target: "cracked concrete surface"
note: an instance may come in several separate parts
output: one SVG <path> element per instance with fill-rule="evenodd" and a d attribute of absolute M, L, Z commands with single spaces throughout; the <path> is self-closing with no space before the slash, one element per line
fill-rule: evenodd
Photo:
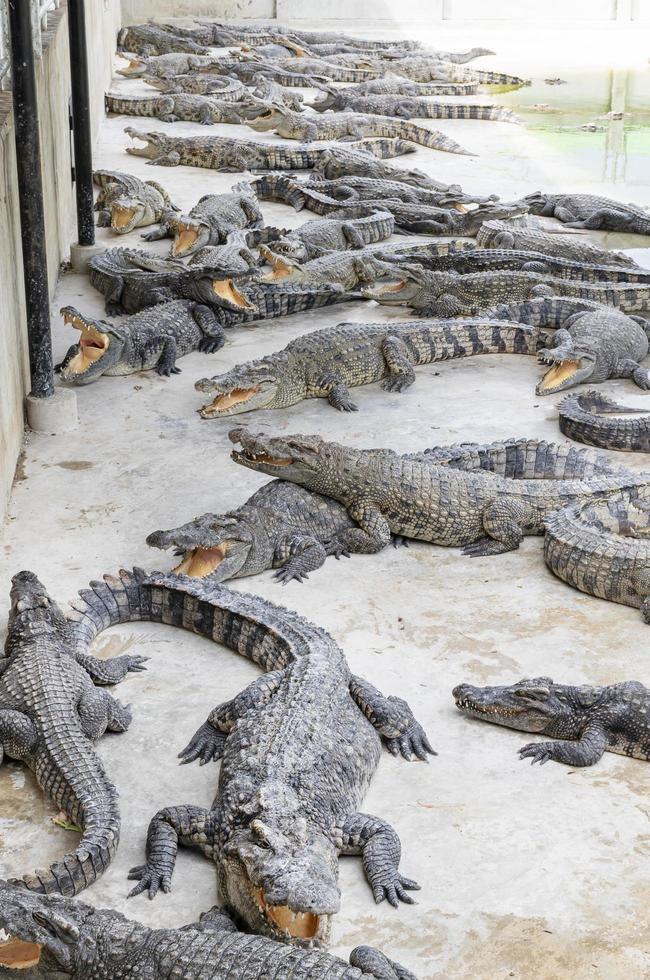
<path fill-rule="evenodd" d="M 534 769 L 518 760 L 517 749 L 529 736 L 464 719 L 455 711 L 450 690 L 458 682 L 503 683 L 544 672 L 563 682 L 608 683 L 632 678 L 650 684 L 649 633 L 637 610 L 602 602 L 573 591 L 545 570 L 541 538 L 528 538 L 517 552 L 480 561 L 463 558 L 457 550 L 421 545 L 328 563 L 305 583 L 281 588 L 268 574 L 233 584 L 294 608 L 328 629 L 341 644 L 353 668 L 387 693 L 407 698 L 440 754 L 427 765 L 383 757 L 363 808 L 393 823 L 403 842 L 402 870 L 422 883 L 416 907 L 375 907 L 358 859 L 341 860 L 342 909 L 334 924 L 333 950 L 343 955 L 360 942 L 380 946 L 425 980 L 548 980 L 650 976 L 650 931 L 646 923 L 650 845 L 650 766 L 609 754 L 594 768 L 575 772 L 556 764 Z M 228 332 L 227 346 L 214 355 L 193 354 L 180 360 L 182 375 L 163 380 L 153 373 L 101 380 L 78 391 L 81 425 L 66 437 L 28 435 L 0 551 L 2 605 L 7 605 L 9 577 L 21 568 L 33 569 L 62 603 L 93 578 L 126 565 L 169 569 L 172 557 L 148 549 L 143 540 L 150 531 L 178 524 L 207 510 L 224 511 L 241 503 L 267 479 L 229 461 L 228 420 L 202 421 L 195 412 L 204 398 L 192 388 L 195 379 L 280 348 L 297 335 L 345 320 L 402 319 L 405 312 L 356 303 Z M 175 756 L 214 705 L 233 696 L 256 676 L 257 668 L 200 638 L 171 628 L 144 623 L 124 626 L 100 637 L 94 652 L 111 656 L 130 650 L 151 656 L 147 674 L 131 676 L 115 693 L 134 707 L 134 721 L 127 734 L 105 736 L 98 749 L 121 794 L 123 839 L 114 865 L 83 900 L 118 909 L 153 926 L 172 926 L 194 920 L 218 899 L 212 865 L 198 854 L 181 849 L 171 895 L 126 902 L 126 870 L 142 861 L 147 821 L 160 806 L 186 802 L 209 805 L 217 785 L 217 767 L 177 766 Z M 358 446 L 386 446 L 405 451 L 457 440 L 492 440 L 515 435 L 558 440 L 556 398 L 536 398 L 533 388 L 540 372 L 534 358 L 495 355 L 420 368 L 414 386 L 402 395 L 389 395 L 375 385 L 354 390 L 359 413 L 339 414 L 322 401 L 308 401 L 282 412 L 258 412 L 235 420 L 281 432 L 314 432 Z M 419 120 L 448 133 L 480 155 L 472 159 L 420 149 L 402 162 L 509 200 L 538 188 L 592 190 L 650 205 L 650 187 L 597 180 L 525 128 L 494 122 Z M 563 33 L 544 48 L 511 32 L 435 28 L 440 48 L 487 43 L 500 53 L 479 63 L 543 79 L 573 67 L 607 69 L 642 50 L 637 35 L 599 32 L 600 47 L 571 45 Z M 0 767 L 0 875 L 17 875 L 55 859 L 72 846 L 71 834 L 51 824 L 52 811 L 27 771 L 11 762 Z M 124 153 L 123 127 L 268 138 L 235 126 L 200 127 L 114 117 L 104 121 L 95 165 L 124 170 L 161 182 L 185 209 L 203 194 L 229 188 L 242 177 L 186 168 L 158 169 Z M 58 318 L 58 307 L 69 302 L 92 315 L 103 315 L 103 301 L 82 276 L 67 274 L 60 282 L 53 317 L 55 350 L 59 360 L 75 336 Z M 267 222 L 293 227 L 312 217 L 278 205 L 262 205 Z M 616 399 L 644 406 L 649 397 L 622 380 L 606 385 Z M 591 235 L 616 247 L 648 246 L 648 239 Z M 141 244 L 138 232 L 120 240 L 101 229 L 97 238 L 108 246 Z M 146 91 L 144 84 L 116 79 L 116 90 Z M 646 457 L 615 455 L 638 470 L 649 464 Z M 551 103 L 567 94 L 548 87 L 543 101 Z M 163 254 L 169 243 L 150 246 Z"/>

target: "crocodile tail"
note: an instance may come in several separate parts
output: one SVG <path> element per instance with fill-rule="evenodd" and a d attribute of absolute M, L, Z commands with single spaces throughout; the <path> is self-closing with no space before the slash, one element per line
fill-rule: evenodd
<path fill-rule="evenodd" d="M 71 603 L 72 611 L 67 617 L 70 623 L 73 644 L 78 652 L 85 653 L 89 645 L 95 637 L 109 627 L 120 623 L 151 619 L 151 599 L 149 591 L 141 587 L 147 576 L 143 569 L 135 568 L 131 571 L 121 570 L 118 576 L 105 576 L 102 581 L 92 581 L 88 589 L 80 591 L 78 597 Z"/>
<path fill-rule="evenodd" d="M 409 123 L 404 123 L 401 129 L 406 139 L 436 150 L 457 154 L 475 156 L 476 154 L 465 148 L 442 132 L 435 130 L 429 130 L 424 127 Z"/>

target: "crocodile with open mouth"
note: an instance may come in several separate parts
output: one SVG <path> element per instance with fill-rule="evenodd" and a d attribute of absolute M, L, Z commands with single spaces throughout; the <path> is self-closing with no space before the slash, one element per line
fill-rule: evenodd
<path fill-rule="evenodd" d="M 117 51 L 131 53 L 144 56 L 161 55 L 171 53 L 188 53 L 198 55 L 208 55 L 210 51 L 203 45 L 197 44 L 194 40 L 163 29 L 152 23 L 133 25 L 119 30 L 117 37 Z"/>
<path fill-rule="evenodd" d="M 477 233 L 477 243 L 481 248 L 518 249 L 530 250 L 599 266 L 612 266 L 634 268 L 640 268 L 632 258 L 624 253 L 603 248 L 589 241 L 585 241 L 581 235 L 548 233 L 542 228 L 533 227 L 528 219 L 524 218 L 516 221 L 489 220 L 485 222 Z"/>
<path fill-rule="evenodd" d="M 650 235 L 650 212 L 639 206 L 589 194 L 550 194 L 536 192 L 523 197 L 531 213 L 554 217 L 571 228 L 600 229 Z"/>
<path fill-rule="evenodd" d="M 348 249 L 358 250 L 389 238 L 393 234 L 395 222 L 392 213 L 376 209 L 372 205 L 367 216 L 343 218 L 332 217 L 312 220 L 296 228 L 282 232 L 279 237 L 271 242 L 271 248 L 274 255 L 286 256 L 299 262 L 305 262 L 325 255 L 332 251 L 340 251 Z M 269 254 L 265 245 L 260 245 L 261 254 Z"/>
<path fill-rule="evenodd" d="M 181 92 L 172 94 L 128 95 L 109 93 L 105 95 L 106 113 L 143 117 L 153 117 L 161 121 L 172 123 L 179 121 L 197 122 L 203 125 L 224 124 L 242 124 L 246 121 L 243 112 L 246 101 L 223 101 L 214 95 Z"/>
<path fill-rule="evenodd" d="M 114 980 L 121 976 L 133 980 L 157 980 L 182 974 L 183 980 L 285 980 L 290 975 L 293 980 L 417 980 L 412 973 L 373 947 L 359 946 L 351 952 L 349 963 L 320 950 L 298 950 L 264 937 L 240 932 L 228 913 L 216 906 L 200 916 L 199 921 L 180 928 L 151 929 L 112 910 L 93 907 L 56 896 L 35 896 L 13 885 L 0 883 L 0 928 L 11 937 L 0 945 L 0 972 L 4 976 L 18 970 L 28 980 L 70 977 L 74 980 Z"/>
<path fill-rule="evenodd" d="M 94 182 L 101 187 L 95 203 L 95 209 L 98 213 L 97 223 L 99 227 L 109 227 L 117 234 L 127 234 L 137 227 L 144 227 L 160 222 L 164 214 L 179 210 L 173 203 L 165 189 L 155 181 L 143 181 L 128 173 L 104 170 L 98 170 L 93 173 Z"/>
<path fill-rule="evenodd" d="M 185 75 L 191 73 L 216 72 L 220 70 L 222 59 L 210 55 L 202 56 L 178 52 L 149 57 L 139 56 L 131 58 L 127 66 L 117 69 L 117 73 L 123 77 L 132 78 L 148 76 L 172 80 L 177 76 Z"/>
<path fill-rule="evenodd" d="M 169 77 L 145 74 L 142 78 L 143 82 L 154 88 L 162 94 L 176 95 L 184 93 L 200 95 L 210 95 L 221 103 L 236 103 L 249 96 L 249 91 L 242 81 L 238 79 L 206 72 L 202 73 L 195 72 L 187 74 L 179 74 Z"/>
<path fill-rule="evenodd" d="M 204 247 L 214 245 L 224 244 L 232 233 L 248 228 L 256 229 L 262 227 L 264 220 L 258 201 L 250 184 L 244 181 L 234 186 L 228 194 L 205 194 L 187 214 L 168 214 L 161 224 L 160 230 L 144 237 L 148 240 L 160 239 L 169 235 L 175 236 L 170 254 L 175 258 L 185 258 L 191 256 Z"/>
<path fill-rule="evenodd" d="M 513 685 L 476 687 L 468 684 L 460 684 L 452 690 L 456 705 L 463 715 L 505 727 L 564 740 L 528 743 L 519 750 L 519 757 L 543 764 L 551 760 L 573 767 L 593 766 L 608 751 L 646 761 L 650 761 L 650 724 L 647 717 L 650 704 L 650 691 L 641 682 L 631 681 L 604 686 L 581 685 L 571 686 L 556 684 L 550 677 L 524 678 Z"/>
<path fill-rule="evenodd" d="M 589 391 L 568 396 L 561 401 L 558 408 L 560 430 L 571 439 L 589 445 L 611 450 L 649 453 L 650 449 L 650 416 L 646 409 L 622 405 L 596 391 Z M 642 418 L 612 418 L 611 416 L 624 415 L 642 415 Z"/>
<path fill-rule="evenodd" d="M 33 891 L 74 895 L 95 881 L 110 864 L 119 844 L 120 816 L 116 791 L 92 745 L 107 731 L 124 732 L 131 722 L 131 710 L 118 702 L 109 693 L 95 686 L 121 682 L 130 671 L 141 671 L 146 658 L 128 655 L 104 662 L 87 654 L 87 645 L 76 643 L 70 624 L 34 574 L 24 570 L 13 577 L 5 656 L 0 659 L 0 763 L 4 756 L 22 762 L 31 769 L 41 790 L 63 811 L 63 816 L 82 836 L 76 848 L 48 867 L 24 875 L 20 884 Z"/>
<path fill-rule="evenodd" d="M 340 501 L 360 526 L 339 536 L 349 552 L 376 553 L 387 545 L 392 534 L 452 547 L 463 547 L 463 554 L 475 557 L 501 554 L 518 548 L 525 535 L 543 535 L 545 518 L 561 508 L 581 500 L 600 498 L 616 490 L 649 486 L 650 474 L 621 471 L 604 477 L 581 466 L 579 478 L 574 478 L 561 459 L 562 478 L 555 478 L 556 467 L 544 469 L 544 479 L 510 479 L 491 472 L 462 472 L 422 453 L 403 456 L 385 449 L 361 450 L 326 441 L 315 435 L 291 435 L 275 437 L 238 428 L 228 433 L 232 442 L 243 447 L 232 452 L 233 460 L 253 470 L 294 482 Z M 540 447 L 540 465 L 546 466 L 548 452 Z"/>
<path fill-rule="evenodd" d="M 125 132 L 134 139 L 144 142 L 145 146 L 128 146 L 126 152 L 132 155 L 147 158 L 150 164 L 162 166 L 188 165 L 228 172 L 236 172 L 248 170 L 277 170 L 309 169 L 314 167 L 325 148 L 269 144 L 226 137 L 204 136 L 175 137 L 161 132 L 142 132 L 126 126 Z M 375 138 L 350 143 L 351 147 L 383 159 L 416 151 L 414 144 L 399 139 Z"/>
<path fill-rule="evenodd" d="M 208 306 L 188 300 L 177 300 L 155 306 L 129 317 L 117 325 L 85 316 L 72 306 L 62 307 L 61 314 L 66 322 L 82 333 L 79 342 L 71 346 L 58 368 L 64 382 L 79 385 L 91 384 L 102 375 L 121 376 L 152 369 L 162 376 L 181 373 L 176 364 L 177 358 L 196 350 L 211 354 L 223 346 L 225 335 L 212 310 Z"/>
<path fill-rule="evenodd" d="M 317 287 L 329 285 L 338 286 L 348 291 L 395 274 L 397 263 L 394 259 L 390 264 L 376 257 L 370 249 L 334 251 L 301 264 L 292 259 L 275 253 L 272 244 L 261 249 L 262 255 L 271 266 L 273 271 L 258 281 L 265 282 L 296 282 Z"/>
<path fill-rule="evenodd" d="M 405 120 L 418 118 L 439 119 L 495 120 L 513 123 L 519 122 L 517 116 L 508 108 L 493 104 L 435 102 L 424 98 L 385 94 L 358 95 L 354 90 L 341 89 L 310 105 L 314 109 L 319 113 L 332 110 L 338 113 L 344 112 L 362 120 L 365 115 Z M 414 139 L 406 134 L 404 138 Z"/>
<path fill-rule="evenodd" d="M 386 698 L 365 680 L 352 674 L 343 654 L 330 635 L 293 612 L 264 600 L 195 578 L 146 574 L 136 570 L 92 582 L 74 605 L 79 643 L 85 647 L 97 633 L 113 624 L 144 620 L 182 627 L 223 644 L 255 662 L 265 673 L 232 700 L 215 708 L 180 755 L 184 762 L 221 760 L 217 795 L 210 810 L 191 805 L 164 808 L 152 819 L 147 837 L 147 861 L 129 875 L 138 882 L 131 894 L 169 892 L 178 844 L 197 847 L 216 864 L 221 900 L 248 930 L 295 945 L 312 946 L 327 943 L 332 918 L 339 910 L 338 854 L 360 854 L 376 902 L 412 902 L 408 892 L 417 885 L 399 873 L 400 845 L 396 831 L 382 819 L 357 812 L 380 759 L 382 740 L 392 754 L 425 759 L 433 750 L 407 704 L 398 697 Z"/>

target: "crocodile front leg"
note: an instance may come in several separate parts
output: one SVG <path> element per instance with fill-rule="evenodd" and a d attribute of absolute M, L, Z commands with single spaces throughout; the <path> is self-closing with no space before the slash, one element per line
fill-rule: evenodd
<path fill-rule="evenodd" d="M 415 382 L 415 375 L 412 360 L 406 345 L 401 339 L 390 334 L 382 343 L 382 351 L 389 373 L 389 377 L 382 381 L 381 386 L 384 390 L 402 392 Z"/>
<path fill-rule="evenodd" d="M 292 535 L 281 539 L 276 548 L 274 556 L 274 565 L 281 565 L 273 576 L 284 585 L 293 580 L 301 582 L 309 577 L 308 573 L 322 566 L 326 560 L 327 554 L 323 544 L 313 537 L 306 535 Z"/>
<path fill-rule="evenodd" d="M 642 389 L 646 390 L 650 389 L 650 371 L 631 359 L 625 359 L 616 365 L 614 376 L 622 378 L 629 378 L 633 380 L 636 385 Z"/>
<path fill-rule="evenodd" d="M 391 530 L 381 511 L 375 502 L 363 497 L 353 500 L 348 507 L 348 514 L 361 526 L 340 533 L 339 540 L 344 548 L 351 553 L 359 553 L 370 554 L 377 553 L 389 544 L 391 539 Z"/>
<path fill-rule="evenodd" d="M 338 374 L 329 373 L 320 376 L 308 384 L 308 389 L 314 396 L 325 395 L 330 405 L 340 411 L 345 411 L 350 412 L 358 410 L 358 406 L 352 401 L 351 395 L 348 387 Z"/>
<path fill-rule="evenodd" d="M 416 980 L 414 974 L 373 947 L 367 946 L 359 946 L 352 951 L 349 958 L 350 964 L 362 970 L 364 975 L 377 980 Z"/>
<path fill-rule="evenodd" d="M 361 710 L 381 736 L 388 750 L 395 756 L 400 754 L 409 761 L 414 753 L 422 761 L 427 761 L 427 754 L 436 755 L 422 727 L 417 721 L 407 702 L 400 698 L 393 696 L 386 697 L 367 680 L 352 674 L 350 685 L 350 694 Z"/>
<path fill-rule="evenodd" d="M 204 335 L 199 344 L 198 350 L 204 353 L 213 353 L 220 349 L 225 343 L 225 331 L 217 319 L 213 311 L 208 306 L 202 305 L 198 305 L 192 309 L 192 316 Z"/>
<path fill-rule="evenodd" d="M 157 375 L 168 377 L 172 374 L 177 374 L 181 373 L 181 369 L 176 366 L 177 343 L 174 337 L 167 336 L 163 343 L 160 356 L 155 368 Z"/>
<path fill-rule="evenodd" d="M 124 280 L 122 276 L 117 276 L 112 279 L 111 287 L 105 298 L 105 311 L 108 316 L 120 316 L 125 312 L 122 303 L 122 296 L 124 285 Z"/>
<path fill-rule="evenodd" d="M 149 825 L 146 849 L 147 860 L 145 864 L 131 869 L 128 875 L 128 880 L 137 880 L 138 884 L 129 893 L 128 898 L 134 897 L 146 890 L 152 900 L 160 889 L 165 893 L 169 893 L 179 844 L 188 847 L 199 847 L 207 857 L 211 857 L 213 850 L 214 830 L 211 812 L 203 808 L 187 805 L 164 808 L 156 814 Z"/>
<path fill-rule="evenodd" d="M 5 754 L 9 757 L 23 762 L 29 755 L 37 743 L 38 734 L 34 725 L 30 718 L 22 712 L 10 709 L 0 709 L 0 764 Z"/>
<path fill-rule="evenodd" d="M 97 227 L 111 227 L 111 211 L 108 209 L 102 208 L 97 210 Z"/>
<path fill-rule="evenodd" d="M 498 498 L 483 510 L 482 521 L 487 537 L 464 547 L 461 552 L 466 556 L 477 557 L 501 554 L 518 548 L 524 536 L 524 528 L 532 523 L 534 516 L 532 509 L 524 500 Z"/>
<path fill-rule="evenodd" d="M 398 835 L 390 825 L 379 818 L 361 813 L 352 813 L 346 819 L 342 827 L 336 831 L 336 842 L 340 852 L 345 855 L 361 855 L 365 874 L 372 889 L 375 902 L 378 904 L 387 899 L 392 906 L 398 907 L 400 901 L 409 904 L 414 904 L 414 900 L 407 892 L 411 890 L 419 890 L 419 886 L 416 882 L 401 875 L 398 869 L 401 853 L 401 844 Z"/>
<path fill-rule="evenodd" d="M 608 744 L 608 733 L 600 724 L 594 723 L 585 729 L 579 740 L 566 742 L 551 742 L 530 743 L 522 747 L 519 751 L 520 759 L 531 758 L 533 766 L 537 761 L 542 765 L 551 759 L 566 765 L 584 767 L 592 765 L 600 760 Z"/>

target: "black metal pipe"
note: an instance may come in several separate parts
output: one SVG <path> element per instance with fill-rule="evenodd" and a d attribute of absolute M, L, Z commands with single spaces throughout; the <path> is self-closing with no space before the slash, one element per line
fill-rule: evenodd
<path fill-rule="evenodd" d="M 72 117 L 75 162 L 74 171 L 76 190 L 78 243 L 83 246 L 94 245 L 95 239 L 93 196 L 92 146 L 85 16 L 84 0 L 68 0 L 68 19 L 71 71 Z"/>
<path fill-rule="evenodd" d="M 32 396 L 39 398 L 51 397 L 54 392 L 45 228 L 36 89 L 31 14 L 31 4 L 23 0 L 9 0 L 8 6 L 11 41 L 13 104 L 25 292 Z"/>

